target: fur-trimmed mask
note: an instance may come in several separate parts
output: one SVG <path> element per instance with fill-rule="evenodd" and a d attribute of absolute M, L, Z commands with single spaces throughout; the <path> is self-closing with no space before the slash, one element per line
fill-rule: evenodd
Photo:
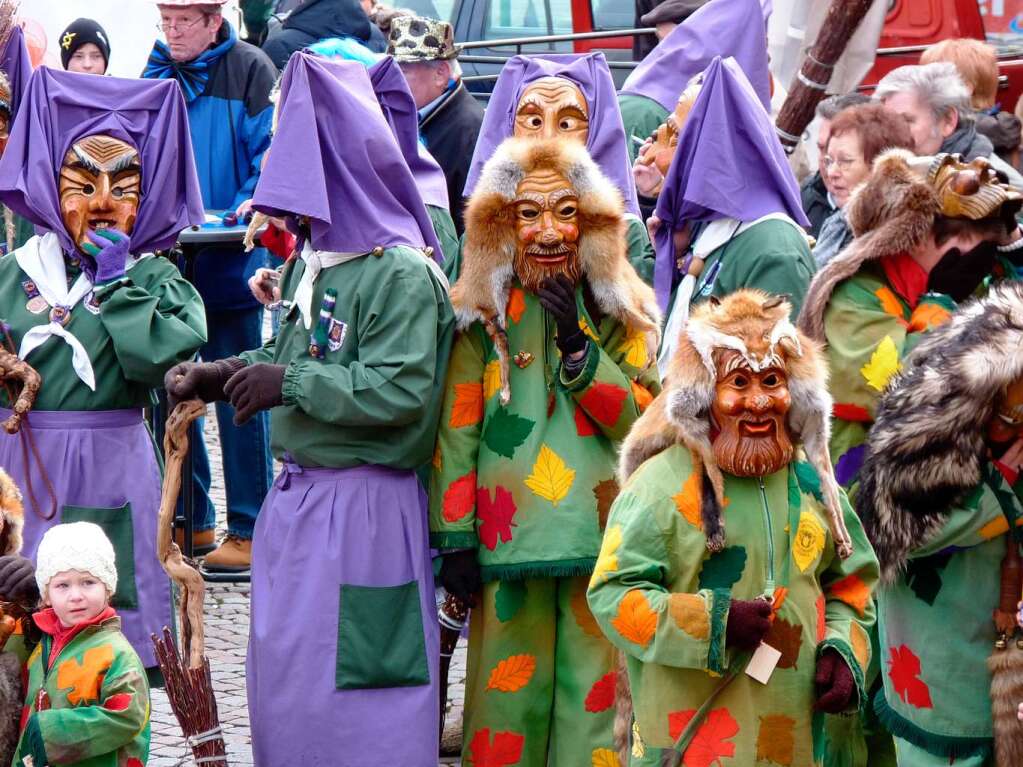
<path fill-rule="evenodd" d="M 0 467 L 0 556 L 20 553 L 22 546 L 22 535 L 24 519 L 22 494 L 11 478 L 4 470 Z"/>
<path fill-rule="evenodd" d="M 792 460 L 795 443 L 801 443 L 819 478 L 837 552 L 844 558 L 853 553 L 828 450 L 832 401 L 827 389 L 827 369 L 820 346 L 795 328 L 789 320 L 790 305 L 785 299 L 753 289 L 742 289 L 725 297 L 700 303 L 687 322 L 665 377 L 665 388 L 636 423 L 622 446 L 618 481 L 623 484 L 644 461 L 678 443 L 691 451 L 694 470 L 701 478 L 702 522 L 709 550 L 719 550 L 726 544 L 722 510 L 724 503 L 723 471 L 738 476 L 762 476 L 781 469 Z"/>
<path fill-rule="evenodd" d="M 486 163 L 465 212 L 466 229 L 462 273 L 450 292 L 460 329 L 480 321 L 496 346 L 501 372 L 501 402 L 506 405 L 511 395 L 508 380 L 508 354 L 505 318 L 510 290 L 515 279 L 532 292 L 547 276 L 566 273 L 574 283 L 585 279 L 600 312 L 621 322 L 628 330 L 644 333 L 649 359 L 654 359 L 659 342 L 661 317 L 653 291 L 641 280 L 627 259 L 625 208 L 619 191 L 603 174 L 580 142 L 565 140 L 543 140 L 513 137 L 504 141 Z"/>

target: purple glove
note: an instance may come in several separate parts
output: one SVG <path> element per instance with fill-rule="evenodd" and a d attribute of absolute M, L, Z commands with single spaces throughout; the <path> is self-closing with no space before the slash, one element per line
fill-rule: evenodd
<path fill-rule="evenodd" d="M 234 373 L 224 386 L 224 392 L 235 409 L 234 424 L 241 426 L 259 411 L 283 404 L 282 393 L 283 382 L 286 366 L 266 363 L 257 363 L 245 367 Z"/>
<path fill-rule="evenodd" d="M 130 248 L 130 239 L 128 235 L 115 229 L 90 230 L 85 233 L 92 242 L 83 244 L 81 248 L 85 253 L 93 258 L 96 264 L 96 272 L 94 282 L 101 284 L 121 278 L 125 275 Z"/>
<path fill-rule="evenodd" d="M 828 646 L 821 654 L 817 662 L 815 681 L 817 696 L 816 710 L 826 713 L 839 714 L 849 709 L 855 693 L 855 681 L 852 671 L 837 650 Z"/>
<path fill-rule="evenodd" d="M 770 629 L 770 617 L 772 610 L 772 604 L 763 598 L 753 600 L 731 600 L 726 627 L 726 645 L 742 650 L 752 650 L 756 648 Z"/>

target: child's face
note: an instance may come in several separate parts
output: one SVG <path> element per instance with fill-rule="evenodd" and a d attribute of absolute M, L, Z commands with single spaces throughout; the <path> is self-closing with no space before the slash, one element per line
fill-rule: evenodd
<path fill-rule="evenodd" d="M 90 620 L 100 614 L 107 607 L 108 597 L 105 584 L 90 573 L 76 570 L 68 570 L 55 575 L 48 584 L 46 598 L 64 627 L 69 627 Z"/>

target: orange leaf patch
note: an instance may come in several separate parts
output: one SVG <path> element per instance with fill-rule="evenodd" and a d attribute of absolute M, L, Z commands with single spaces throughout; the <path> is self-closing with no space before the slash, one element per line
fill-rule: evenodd
<path fill-rule="evenodd" d="M 524 292 L 521 288 L 513 288 L 509 291 L 507 311 L 507 316 L 510 321 L 515 324 L 519 323 L 526 308 Z"/>
<path fill-rule="evenodd" d="M 910 318 L 909 325 L 910 331 L 916 332 L 920 332 L 932 329 L 947 322 L 951 316 L 950 312 L 942 306 L 929 303 L 921 303 L 914 310 Z"/>
<path fill-rule="evenodd" d="M 463 383 L 454 385 L 455 397 L 448 425 L 452 428 L 461 428 L 481 423 L 483 416 L 484 396 L 482 383 Z"/>
<path fill-rule="evenodd" d="M 816 601 L 817 623 L 817 644 L 823 642 L 826 636 L 826 601 L 824 595 L 820 595 Z"/>
<path fill-rule="evenodd" d="M 452 482 L 444 493 L 442 505 L 442 512 L 444 520 L 450 523 L 456 522 L 464 517 L 472 511 L 477 492 L 476 483 L 476 471 L 471 472 Z"/>
<path fill-rule="evenodd" d="M 904 314 L 903 306 L 894 293 L 887 286 L 882 286 L 873 293 L 879 301 L 882 310 L 886 313 L 895 318 L 904 326 L 907 324 Z"/>
<path fill-rule="evenodd" d="M 639 590 L 630 590 L 620 602 L 617 616 L 611 620 L 611 624 L 618 632 L 624 638 L 643 647 L 649 645 L 656 631 L 657 615 L 650 607 L 644 595 Z"/>
<path fill-rule="evenodd" d="M 516 692 L 525 686 L 530 680 L 536 668 L 536 657 L 529 654 L 518 654 L 500 661 L 491 672 L 486 689 L 504 692 Z"/>
<path fill-rule="evenodd" d="M 844 602 L 855 609 L 862 618 L 871 595 L 869 588 L 856 574 L 852 574 L 832 584 L 828 590 L 830 595 Z"/>
<path fill-rule="evenodd" d="M 709 767 L 720 764 L 721 758 L 735 756 L 735 743 L 728 742 L 739 733 L 739 725 L 725 707 L 711 710 L 697 729 L 682 759 L 683 767 Z M 696 713 L 696 709 L 684 711 L 668 713 L 670 738 L 677 740 Z"/>
<path fill-rule="evenodd" d="M 599 639 L 604 636 L 589 608 L 586 598 L 586 589 L 585 584 L 574 591 L 570 600 L 570 606 L 577 625 L 585 634 Z"/>
<path fill-rule="evenodd" d="M 701 529 L 701 477 L 693 471 L 685 481 L 680 492 L 672 497 L 678 510 L 689 524 L 698 529 Z"/>
<path fill-rule="evenodd" d="M 646 387 L 634 380 L 630 382 L 632 393 L 638 409 L 642 414 L 652 402 L 655 397 Z"/>
<path fill-rule="evenodd" d="M 114 654 L 112 645 L 106 644 L 86 650 L 81 661 L 73 657 L 63 662 L 58 666 L 57 687 L 62 690 L 71 688 L 67 695 L 70 705 L 88 704 L 99 700 L 99 694 L 105 673 L 113 662 Z"/>
<path fill-rule="evenodd" d="M 598 713 L 608 709 L 614 704 L 616 679 L 616 673 L 612 671 L 600 678 L 591 688 L 585 699 L 585 710 L 592 713 Z"/>

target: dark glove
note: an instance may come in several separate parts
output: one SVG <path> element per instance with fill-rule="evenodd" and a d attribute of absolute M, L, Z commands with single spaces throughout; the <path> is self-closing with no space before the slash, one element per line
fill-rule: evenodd
<path fill-rule="evenodd" d="M 471 607 L 476 605 L 478 593 L 482 587 L 479 565 L 477 559 L 477 552 L 473 549 L 452 552 L 443 555 L 439 578 L 441 584 L 447 592 L 453 595 Z"/>
<path fill-rule="evenodd" d="M 756 648 L 766 635 L 770 628 L 771 603 L 764 599 L 753 600 L 731 600 L 726 627 L 726 645 L 742 650 L 752 650 Z"/>
<path fill-rule="evenodd" d="M 546 278 L 537 293 L 540 303 L 555 318 L 557 329 L 556 343 L 563 356 L 583 351 L 586 346 L 586 338 L 579 325 L 579 318 L 575 295 L 575 287 L 565 275 L 559 275 L 554 278 Z"/>
<path fill-rule="evenodd" d="M 283 382 L 286 366 L 266 363 L 258 363 L 244 367 L 233 374 L 224 386 L 224 391 L 235 410 L 234 423 L 240 427 L 259 411 L 271 408 L 283 404 L 282 393 Z"/>
<path fill-rule="evenodd" d="M 849 709 L 856 691 L 855 680 L 851 669 L 837 650 L 828 646 L 821 654 L 817 662 L 815 681 L 817 700 L 815 710 L 832 714 L 839 714 Z"/>
<path fill-rule="evenodd" d="M 32 561 L 19 555 L 12 555 L 0 556 L 0 599 L 17 603 L 32 609 L 38 604 L 40 595 L 35 576 L 35 567 Z"/>
<path fill-rule="evenodd" d="M 245 366 L 244 361 L 237 357 L 231 357 L 209 363 L 182 362 L 169 369 L 164 378 L 164 384 L 168 399 L 168 407 L 171 412 L 179 402 L 191 399 L 198 398 L 205 402 L 225 401 L 227 397 L 224 390 L 225 385 L 233 374 Z"/>
<path fill-rule="evenodd" d="M 107 229 L 93 230 L 86 230 L 86 235 L 91 242 L 82 244 L 81 248 L 85 253 L 93 258 L 96 264 L 95 282 L 100 284 L 115 280 L 125 275 L 130 249 L 130 239 L 128 235 L 116 229 Z"/>
<path fill-rule="evenodd" d="M 956 248 L 950 249 L 931 270 L 928 276 L 927 291 L 947 294 L 958 303 L 970 297 L 984 279 L 991 273 L 997 258 L 997 249 L 994 243 L 984 242 L 966 253 L 962 253 Z"/>

